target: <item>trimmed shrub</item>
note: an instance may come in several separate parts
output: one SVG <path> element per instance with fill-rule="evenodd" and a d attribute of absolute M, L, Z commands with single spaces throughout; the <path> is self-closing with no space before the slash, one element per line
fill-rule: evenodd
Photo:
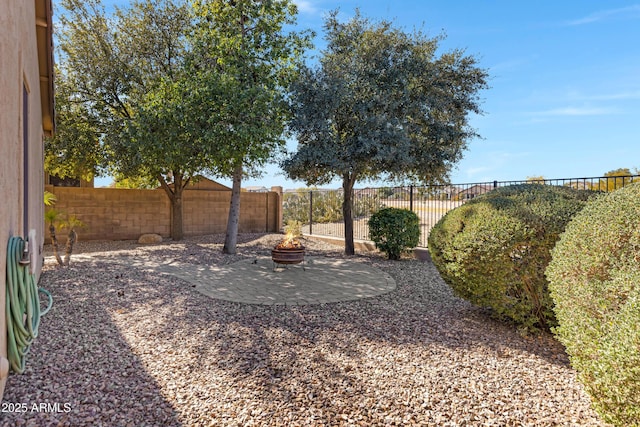
<path fill-rule="evenodd" d="M 413 212 L 407 209 L 391 208 L 383 208 L 372 215 L 368 222 L 369 228 L 369 237 L 376 245 L 378 249 L 386 253 L 389 259 L 394 260 L 398 260 L 403 252 L 416 247 L 419 242 L 420 234 L 420 222 L 418 216 Z"/>
<path fill-rule="evenodd" d="M 605 421 L 621 426 L 640 426 L 640 184 L 633 184 L 590 202 L 571 222 L 552 253 L 552 260 L 546 271 L 559 325 L 554 331 L 565 347 L 572 363 L 591 398 L 594 406 Z"/>
<path fill-rule="evenodd" d="M 524 331 L 547 329 L 556 324 L 555 318 L 544 272 L 551 258 L 550 252 L 570 219 L 583 208 L 587 200 L 594 192 L 536 184 L 522 184 L 497 189 L 480 196 L 449 212 L 435 225 L 430 234 L 428 244 L 432 259 L 443 279 L 457 295 L 477 305 L 491 308 L 497 317 L 510 319 L 521 325 Z"/>

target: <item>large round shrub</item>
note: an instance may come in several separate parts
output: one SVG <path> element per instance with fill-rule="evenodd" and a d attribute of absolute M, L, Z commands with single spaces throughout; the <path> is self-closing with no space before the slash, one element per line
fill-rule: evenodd
<path fill-rule="evenodd" d="M 547 275 L 559 325 L 554 331 L 565 346 L 571 361 L 587 391 L 591 395 L 594 406 L 606 421 L 622 426 L 640 426 L 640 184 L 636 183 L 592 201 L 571 222 L 552 253 L 552 260 L 547 269 Z"/>
<path fill-rule="evenodd" d="M 416 247 L 419 242 L 420 232 L 420 222 L 418 216 L 413 212 L 407 209 L 391 208 L 383 208 L 372 215 L 368 222 L 369 228 L 369 237 L 375 243 L 377 248 L 387 254 L 389 259 L 396 260 L 400 259 L 401 254 L 411 248 Z"/>
<path fill-rule="evenodd" d="M 449 284 L 457 295 L 477 305 L 492 308 L 496 316 L 511 319 L 528 330 L 545 329 L 555 325 L 555 318 L 544 272 L 551 258 L 550 252 L 570 219 L 583 208 L 587 199 L 594 193 L 563 187 L 548 186 L 537 184 L 524 184 L 500 188 L 478 197 L 449 212 L 435 225 L 430 234 L 428 243 L 431 256 L 444 281 Z"/>

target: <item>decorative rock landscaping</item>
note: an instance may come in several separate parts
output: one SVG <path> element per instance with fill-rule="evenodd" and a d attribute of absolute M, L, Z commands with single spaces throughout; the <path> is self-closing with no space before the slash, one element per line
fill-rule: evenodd
<path fill-rule="evenodd" d="M 242 235 L 238 256 L 220 253 L 224 236 L 216 235 L 143 247 L 133 242 L 79 243 L 71 268 L 57 268 L 49 257 L 40 283 L 54 295 L 54 307 L 41 322 L 40 334 L 31 348 L 25 374 L 9 376 L 3 401 L 28 404 L 59 403 L 60 411 L 0 414 L 0 426 L 77 426 L 82 425 L 163 426 L 333 426 L 412 425 L 435 426 L 483 425 L 508 426 L 604 426 L 589 406 L 589 401 L 568 361 L 561 345 L 550 336 L 521 337 L 514 326 L 492 320 L 486 312 L 454 296 L 430 263 L 416 260 L 386 261 L 379 253 L 345 258 L 340 248 L 309 240 L 303 242 L 310 256 L 324 256 L 371 264 L 395 279 L 398 288 L 384 295 L 347 302 L 301 306 L 266 306 L 216 300 L 197 291 L 188 281 L 135 267 L 125 261 L 152 259 L 162 263 L 174 262 L 222 266 L 262 255 L 267 256 L 281 235 Z"/>

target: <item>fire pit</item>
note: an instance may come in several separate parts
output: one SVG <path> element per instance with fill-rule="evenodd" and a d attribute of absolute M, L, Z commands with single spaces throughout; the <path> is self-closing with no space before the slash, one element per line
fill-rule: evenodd
<path fill-rule="evenodd" d="M 274 265 L 274 271 L 277 265 L 290 265 L 303 263 L 302 268 L 304 269 L 304 263 L 305 247 L 291 234 L 287 234 L 284 240 L 277 244 L 271 252 Z"/>

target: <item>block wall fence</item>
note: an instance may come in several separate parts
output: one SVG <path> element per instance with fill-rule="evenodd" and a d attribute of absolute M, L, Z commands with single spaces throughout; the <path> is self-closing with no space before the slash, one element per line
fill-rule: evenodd
<path fill-rule="evenodd" d="M 146 233 L 153 233 L 170 238 L 171 208 L 169 199 L 163 189 L 149 190 L 131 189 L 63 187 L 46 186 L 46 190 L 54 194 L 57 199 L 53 209 L 75 216 L 86 225 L 78 230 L 79 240 L 133 240 Z M 231 196 L 231 191 L 186 189 L 183 198 L 183 224 L 185 236 L 225 233 Z M 242 192 L 239 233 L 279 232 L 282 227 L 282 187 L 272 187 L 272 191 L 259 193 Z M 66 233 L 62 230 L 57 232 L 60 240 L 65 241 Z M 45 224 L 46 233 L 48 236 L 48 224 Z"/>

